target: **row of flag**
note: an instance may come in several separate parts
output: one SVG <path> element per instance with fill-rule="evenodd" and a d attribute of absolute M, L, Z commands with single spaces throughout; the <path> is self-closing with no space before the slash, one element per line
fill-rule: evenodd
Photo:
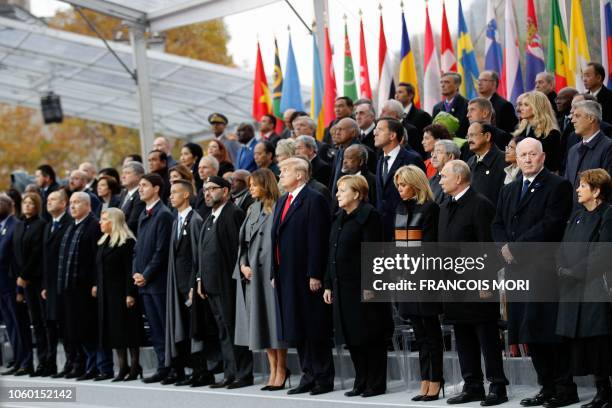
<path fill-rule="evenodd" d="M 550 0 L 551 14 L 550 18 L 548 52 L 545 56 L 533 0 L 526 0 L 526 12 L 525 77 L 520 64 L 521 56 L 513 0 L 504 0 L 504 43 L 500 40 L 494 1 L 487 1 L 487 20 L 483 69 L 497 71 L 500 75 L 499 94 L 513 102 L 523 92 L 534 88 L 536 74 L 546 70 L 555 74 L 557 91 L 566 86 L 572 86 L 584 91 L 580 74 L 590 60 L 588 44 L 580 0 L 571 0 L 571 14 L 568 26 L 565 14 L 565 0 Z M 430 112 L 441 98 L 439 88 L 440 75 L 444 72 L 458 72 L 463 78 L 460 92 L 469 99 L 477 96 L 477 82 L 479 70 L 476 54 L 464 15 L 461 0 L 458 0 L 458 31 L 455 56 L 444 3 L 442 10 L 442 22 L 439 54 L 435 42 L 426 1 L 425 4 L 425 30 L 423 54 L 423 81 L 420 89 L 415 60 L 403 11 L 401 15 L 402 31 L 398 81 L 411 83 L 415 88 L 414 105 Z M 381 13 L 379 23 L 378 81 L 374 93 L 371 85 L 364 36 L 363 21 L 360 21 L 359 88 L 357 86 L 346 24 L 344 34 L 344 80 L 342 94 L 354 100 L 360 97 L 372 99 L 378 107 L 386 100 L 394 96 L 397 64 L 388 48 Z M 278 47 L 275 40 L 274 84 L 270 93 L 258 43 L 252 115 L 257 121 L 265 114 L 272 114 L 279 118 L 287 108 L 304 110 L 296 61 L 290 37 L 284 78 L 281 68 Z M 311 86 L 310 115 L 317 124 L 317 138 L 322 138 L 324 129 L 335 117 L 333 108 L 337 92 L 328 27 L 324 27 L 324 61 L 320 61 L 317 41 L 313 34 L 313 82 Z M 610 83 L 609 69 L 612 65 L 612 0 L 600 0 L 602 62 L 608 74 L 606 83 Z"/>

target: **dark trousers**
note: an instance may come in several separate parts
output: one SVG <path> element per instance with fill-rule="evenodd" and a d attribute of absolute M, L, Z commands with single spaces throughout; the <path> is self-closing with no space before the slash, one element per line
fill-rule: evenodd
<path fill-rule="evenodd" d="M 213 295 L 209 295 L 208 300 L 217 325 L 221 350 L 224 366 L 224 379 L 248 380 L 253 378 L 253 359 L 252 352 L 245 346 L 240 346 L 234 345 L 234 337 L 233 339 L 234 328 L 230 327 L 229 321 L 223 314 L 222 296 Z"/>
<path fill-rule="evenodd" d="M 387 379 L 387 346 L 385 341 L 379 344 L 370 344 L 358 346 L 348 346 L 350 354 L 355 370 L 355 379 L 353 389 L 362 391 L 369 390 L 377 392 L 385 392 Z"/>
<path fill-rule="evenodd" d="M 48 359 L 49 346 L 45 326 L 45 322 L 43 316 L 43 311 L 45 307 L 44 301 L 40 295 L 41 291 L 41 283 L 39 279 L 32 279 L 24 290 L 24 293 L 27 304 L 30 321 L 33 328 L 36 345 L 36 352 L 39 364 L 40 365 L 44 365 Z"/>
<path fill-rule="evenodd" d="M 16 301 L 16 296 L 15 292 L 11 291 L 0 294 L 0 313 L 8 334 L 10 343 L 13 350 L 15 365 L 18 368 L 32 366 L 32 352 L 31 343 L 27 342 L 32 340 L 24 337 L 23 323 L 19 320 L 23 317 L 23 305 L 18 305 Z M 21 314 L 20 312 L 18 306 L 21 306 Z M 26 322 L 29 322 L 26 315 Z"/>
<path fill-rule="evenodd" d="M 158 367 L 157 372 L 161 374 L 167 374 L 169 368 L 165 366 L 165 313 L 166 295 L 165 294 L 141 294 L 141 299 L 151 332 L 151 342 L 155 351 L 158 363 Z"/>
<path fill-rule="evenodd" d="M 491 321 L 472 324 L 455 324 L 454 329 L 459 360 L 462 376 L 465 382 L 464 391 L 476 393 L 484 393 L 483 378 L 481 363 L 481 353 L 485 363 L 486 377 L 490 384 L 489 391 L 501 395 L 506 395 L 506 386 L 509 382 L 504 375 L 501 344 L 497 322 Z"/>
<path fill-rule="evenodd" d="M 443 341 L 441 327 L 439 319 L 437 315 L 431 316 L 416 316 L 410 315 L 409 318 L 412 324 L 416 340 L 416 343 L 419 348 L 419 358 L 421 381 L 441 382 L 443 377 Z"/>
<path fill-rule="evenodd" d="M 559 343 L 529 343 L 528 346 L 530 353 L 532 362 L 538 377 L 538 381 L 542 387 L 544 392 L 556 396 L 573 396 L 577 395 L 577 388 L 572 378 L 570 359 L 570 348 L 567 342 Z"/>
<path fill-rule="evenodd" d="M 305 340 L 298 342 L 297 347 L 298 355 L 302 372 L 302 376 L 300 382 L 300 386 L 314 384 L 324 386 L 333 386 L 335 373 L 332 354 L 332 347 L 331 340 Z"/>
<path fill-rule="evenodd" d="M 51 320 L 47 320 L 45 323 L 46 334 L 47 338 L 48 351 L 46 360 L 44 364 L 48 367 L 55 367 L 57 359 L 57 348 L 59 340 L 59 325 L 57 321 Z"/>

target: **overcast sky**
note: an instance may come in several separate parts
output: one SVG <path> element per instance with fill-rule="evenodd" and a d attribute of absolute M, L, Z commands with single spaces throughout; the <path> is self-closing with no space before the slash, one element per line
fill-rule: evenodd
<path fill-rule="evenodd" d="M 288 39 L 287 25 L 291 27 L 291 33 L 301 84 L 307 86 L 311 86 L 312 74 L 312 40 L 307 30 L 284 1 L 280 1 L 271 5 L 226 17 L 225 19 L 231 38 L 227 48 L 239 67 L 252 71 L 255 63 L 257 38 L 260 42 L 266 72 L 269 78 L 273 72 L 274 46 L 274 35 L 278 40 L 282 67 L 285 68 Z M 334 63 L 338 88 L 341 93 L 343 77 L 344 27 L 344 14 L 347 18 L 348 30 L 355 69 L 358 74 L 359 66 L 359 10 L 362 10 L 370 75 L 372 86 L 376 84 L 379 22 L 378 2 L 371 0 L 328 0 L 329 4 L 330 37 L 334 53 Z M 401 42 L 401 9 L 399 0 L 382 0 L 382 10 L 388 46 L 392 51 L 399 53 Z M 425 21 L 425 0 L 405 0 L 404 8 L 409 35 L 414 37 L 424 31 Z M 58 9 L 68 7 L 65 3 L 53 0 L 31 0 L 32 13 L 38 16 L 52 16 Z M 292 5 L 306 22 L 310 25 L 314 19 L 313 0 L 290 0 Z M 428 0 L 429 10 L 434 35 L 438 37 L 441 23 L 442 0 Z M 447 1 L 447 14 L 452 37 L 456 37 L 457 15 L 457 1 Z M 473 0 L 463 0 L 464 11 L 469 24 L 468 9 Z M 423 44 L 411 37 L 411 46 L 422 51 Z M 421 59 L 420 53 L 415 57 Z"/>

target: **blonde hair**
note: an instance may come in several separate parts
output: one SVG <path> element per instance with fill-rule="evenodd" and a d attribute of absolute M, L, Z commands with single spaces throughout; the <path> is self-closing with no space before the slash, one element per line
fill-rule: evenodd
<path fill-rule="evenodd" d="M 293 139 L 282 139 L 280 140 L 279 140 L 276 147 L 275 152 L 276 155 L 285 155 L 288 157 L 294 156 L 295 154 L 295 143 Z"/>
<path fill-rule="evenodd" d="M 361 175 L 346 175 L 339 178 L 336 184 L 338 188 L 342 183 L 346 187 L 358 193 L 359 195 L 359 200 L 368 202 L 369 187 L 366 179 Z"/>
<path fill-rule="evenodd" d="M 109 234 L 105 233 L 98 241 L 98 245 L 103 245 L 107 238 L 109 238 L 109 246 L 112 247 L 123 246 L 128 239 L 136 239 L 134 235 L 127 225 L 123 211 L 117 208 L 109 208 L 102 211 L 101 215 L 106 214 L 112 225 L 112 232 Z"/>
<path fill-rule="evenodd" d="M 307 183 L 309 180 L 309 166 L 307 161 L 301 158 L 297 157 L 290 157 L 282 162 L 280 165 L 281 169 L 284 168 L 290 168 L 297 173 L 302 174 L 304 183 Z"/>
<path fill-rule="evenodd" d="M 553 109 L 547 96 L 543 93 L 539 91 L 530 91 L 532 92 L 525 93 L 521 103 L 530 105 L 532 109 L 534 116 L 531 120 L 523 119 L 520 123 L 518 128 L 513 134 L 513 136 L 517 136 L 523 133 L 527 126 L 531 125 L 535 135 L 539 139 L 545 139 L 553 129 L 559 130 Z"/>
<path fill-rule="evenodd" d="M 416 200 L 418 204 L 423 204 L 427 201 L 434 201 L 434 196 L 425 173 L 421 169 L 414 165 L 406 165 L 397 170 L 394 176 L 394 182 L 396 189 L 400 182 L 410 186 L 414 191 Z"/>

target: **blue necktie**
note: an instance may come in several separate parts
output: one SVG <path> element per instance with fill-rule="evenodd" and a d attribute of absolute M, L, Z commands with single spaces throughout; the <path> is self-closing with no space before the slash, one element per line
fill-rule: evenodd
<path fill-rule="evenodd" d="M 522 200 L 526 194 L 528 190 L 531 183 L 529 180 L 524 180 L 523 186 L 522 187 L 520 199 Z"/>
<path fill-rule="evenodd" d="M 51 233 L 54 233 L 57 229 L 59 225 L 59 221 L 55 220 L 52 223 Z"/>

